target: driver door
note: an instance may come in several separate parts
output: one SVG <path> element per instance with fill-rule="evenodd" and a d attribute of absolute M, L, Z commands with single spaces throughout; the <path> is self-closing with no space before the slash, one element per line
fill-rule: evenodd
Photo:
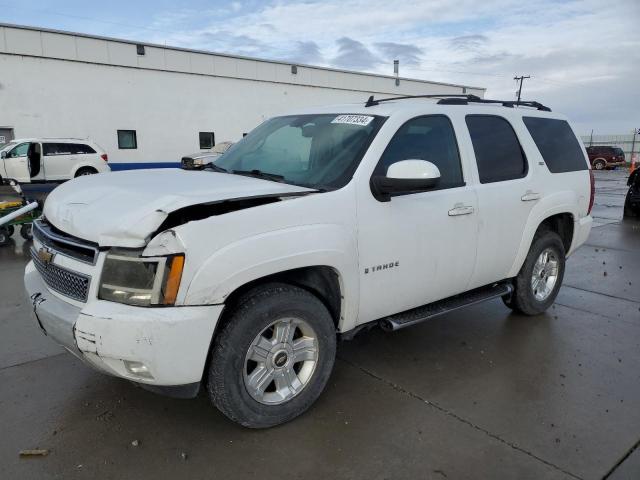
<path fill-rule="evenodd" d="M 450 119 L 444 115 L 428 115 L 411 119 L 399 128 L 382 155 L 373 175 L 386 175 L 389 166 L 399 161 L 413 159 L 426 160 L 436 165 L 440 171 L 440 181 L 434 188 L 427 191 L 394 195 L 389 202 L 377 201 L 364 185 L 358 195 L 358 244 L 360 271 L 360 323 L 377 319 L 442 299 L 465 291 L 472 275 L 475 262 L 478 224 L 477 200 L 474 188 L 466 185 L 467 176 L 463 169 L 454 129 Z"/>
<path fill-rule="evenodd" d="M 30 146 L 30 142 L 26 142 L 16 145 L 13 149 L 8 151 L 3 159 L 5 169 L 7 178 L 11 178 L 16 180 L 20 183 L 26 183 L 30 182 L 30 177 L 27 154 Z"/>

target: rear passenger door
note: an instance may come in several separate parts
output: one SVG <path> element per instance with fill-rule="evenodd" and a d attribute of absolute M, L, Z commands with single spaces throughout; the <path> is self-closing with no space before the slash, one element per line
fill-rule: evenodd
<path fill-rule="evenodd" d="M 540 199 L 541 193 L 534 181 L 523 149 L 512 124 L 504 117 L 496 115 L 480 115 L 472 114 L 465 117 L 476 161 L 479 182 L 476 188 L 478 199 L 479 220 L 478 247 L 476 265 L 469 287 L 473 288 L 485 285 L 506 278 L 513 264 L 519 249 L 524 229 L 535 203 Z"/>
<path fill-rule="evenodd" d="M 67 143 L 43 143 L 43 149 L 44 167 L 46 180 L 64 180 L 70 178 L 70 172 L 73 166 L 77 161 L 77 157 L 72 151 L 73 144 Z"/>

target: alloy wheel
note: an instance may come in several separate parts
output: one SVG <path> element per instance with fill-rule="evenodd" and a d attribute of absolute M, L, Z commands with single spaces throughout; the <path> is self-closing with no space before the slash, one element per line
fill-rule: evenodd
<path fill-rule="evenodd" d="M 250 345 L 246 354 L 243 375 L 245 387 L 252 398 L 260 403 L 270 405 L 278 405 L 290 400 L 301 392 L 309 382 L 315 370 L 318 360 L 319 351 L 317 334 L 309 324 L 300 318 L 282 318 L 272 323 L 256 336 Z"/>
<path fill-rule="evenodd" d="M 534 264 L 531 282 L 531 286 L 535 299 L 542 302 L 548 298 L 552 292 L 557 282 L 559 271 L 559 260 L 554 250 L 550 248 L 543 250 Z"/>

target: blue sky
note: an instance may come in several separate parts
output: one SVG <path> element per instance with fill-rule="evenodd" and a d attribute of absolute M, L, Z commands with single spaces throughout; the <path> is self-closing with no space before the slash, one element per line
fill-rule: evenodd
<path fill-rule="evenodd" d="M 192 48 L 373 72 L 391 74 L 393 58 L 399 58 L 402 76 L 488 87 L 487 96 L 494 98 L 513 98 L 516 87 L 513 77 L 517 74 L 531 75 L 524 88 L 524 97 L 540 101 L 568 115 L 581 133 L 626 133 L 640 126 L 640 94 L 636 91 L 640 77 L 640 2 L 636 0 L 530 0 L 438 0 L 404 1 L 394 0 L 214 1 L 192 0 L 178 2 L 165 0 L 92 2 L 73 0 L 53 2 L 26 0 L 14 1 L 0 0 L 0 22 L 37 26 Z"/>

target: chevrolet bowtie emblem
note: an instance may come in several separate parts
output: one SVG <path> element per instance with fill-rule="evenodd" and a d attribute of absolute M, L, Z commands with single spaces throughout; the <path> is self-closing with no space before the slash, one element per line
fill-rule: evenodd
<path fill-rule="evenodd" d="M 51 263 L 55 254 L 45 247 L 43 247 L 38 250 L 37 255 L 39 260 L 45 264 L 47 264 Z"/>

